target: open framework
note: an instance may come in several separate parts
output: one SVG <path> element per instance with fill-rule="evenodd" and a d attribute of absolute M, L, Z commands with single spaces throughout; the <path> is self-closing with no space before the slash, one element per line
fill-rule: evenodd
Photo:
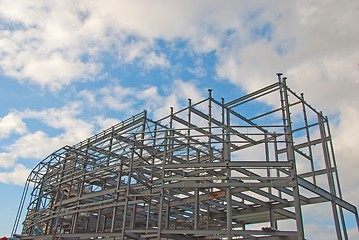
<path fill-rule="evenodd" d="M 187 107 L 176 112 L 171 108 L 170 114 L 164 118 L 154 121 L 148 118 L 146 110 L 73 146 L 66 146 L 53 153 L 37 165 L 28 177 L 13 230 L 13 235 L 17 231 L 24 205 L 28 205 L 20 239 L 237 239 L 249 238 L 272 239 L 305 239 L 305 226 L 301 209 L 324 202 L 332 213 L 337 239 L 348 239 L 344 212 L 353 213 L 358 224 L 358 215 L 356 207 L 345 201 L 342 197 L 328 119 L 304 100 L 303 94 L 298 95 L 286 86 L 286 78 L 278 73 L 278 82 L 231 101 L 215 100 L 210 90 L 206 99 L 193 104 L 189 98 Z M 280 229 L 283 221 L 290 221 L 296 229 L 291 231 Z M 255 107 L 263 100 L 271 102 L 271 107 Z M 256 230 L 248 226 L 261 226 Z"/>

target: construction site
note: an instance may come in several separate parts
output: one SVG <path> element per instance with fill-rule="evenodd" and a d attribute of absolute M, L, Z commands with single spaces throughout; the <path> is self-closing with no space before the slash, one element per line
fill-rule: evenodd
<path fill-rule="evenodd" d="M 289 88 L 282 74 L 277 74 L 273 84 L 233 100 L 213 99 L 212 90 L 208 90 L 208 97 L 197 103 L 188 98 L 188 106 L 179 110 L 171 108 L 167 117 L 152 121 L 145 110 L 73 146 L 66 146 L 56 151 L 43 160 L 33 169 L 26 182 L 14 226 L 12 235 L 22 239 L 225 239 L 301 240 L 307 239 L 304 209 L 308 207 L 325 206 L 324 211 L 330 212 L 333 230 L 336 239 L 348 239 L 347 222 L 346 216 L 350 215 L 359 229 L 357 208 L 343 199 L 328 118 L 305 101 L 303 94 L 298 94 Z M 270 101 L 271 105 L 259 104 Z"/>

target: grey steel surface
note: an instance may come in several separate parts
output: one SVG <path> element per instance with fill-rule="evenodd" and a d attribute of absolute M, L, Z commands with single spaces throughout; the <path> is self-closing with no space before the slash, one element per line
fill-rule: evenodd
<path fill-rule="evenodd" d="M 169 116 L 156 121 L 149 119 L 146 110 L 73 146 L 65 146 L 41 161 L 33 170 L 27 180 L 13 231 L 17 233 L 22 212 L 26 214 L 20 239 L 234 239 L 242 238 L 259 239 L 305 239 L 305 225 L 301 208 L 321 203 L 329 203 L 332 211 L 337 239 L 348 239 L 343 210 L 354 214 L 358 225 L 358 215 L 356 207 L 342 199 L 337 167 L 327 117 L 313 108 L 300 96 L 287 87 L 285 78 L 278 74 L 278 82 L 229 102 L 214 100 L 210 89 L 208 98 L 196 103 L 189 101 L 188 107 L 176 112 L 172 108 Z M 264 97 L 277 104 L 261 111 L 253 106 Z M 283 221 L 292 221 L 296 227 L 295 231 L 282 230 L 279 223 Z M 261 224 L 267 227 L 254 230 L 247 230 L 252 224 Z M 326 181 L 319 183 L 318 178 L 326 177 Z"/>

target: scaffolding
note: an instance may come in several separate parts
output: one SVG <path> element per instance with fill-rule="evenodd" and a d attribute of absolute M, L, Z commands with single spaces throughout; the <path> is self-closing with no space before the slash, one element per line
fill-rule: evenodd
<path fill-rule="evenodd" d="M 157 121 L 149 120 L 146 110 L 73 146 L 66 146 L 51 154 L 33 169 L 27 180 L 12 233 L 16 233 L 24 206 L 28 205 L 20 239 L 240 239 L 306 239 L 302 208 L 326 202 L 331 209 L 337 239 L 348 239 L 345 217 L 345 212 L 354 214 L 358 226 L 358 215 L 356 207 L 343 200 L 338 175 L 328 118 L 307 103 L 302 94 L 298 95 L 287 86 L 285 77 L 278 73 L 278 80 L 273 84 L 229 102 L 215 100 L 212 96 L 212 91 L 208 90 L 208 98 L 194 104 L 189 98 L 187 107 L 177 112 L 172 108 L 169 115 Z M 296 230 L 282 230 L 281 221 L 290 221 Z M 258 103 L 265 100 L 272 103 L 271 107 Z"/>

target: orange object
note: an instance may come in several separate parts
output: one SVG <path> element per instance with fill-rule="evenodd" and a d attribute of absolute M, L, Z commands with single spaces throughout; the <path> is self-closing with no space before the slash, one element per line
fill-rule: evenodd
<path fill-rule="evenodd" d="M 226 196 L 226 193 L 223 191 L 217 191 L 219 192 L 215 192 L 209 195 L 209 198 L 217 198 Z"/>

